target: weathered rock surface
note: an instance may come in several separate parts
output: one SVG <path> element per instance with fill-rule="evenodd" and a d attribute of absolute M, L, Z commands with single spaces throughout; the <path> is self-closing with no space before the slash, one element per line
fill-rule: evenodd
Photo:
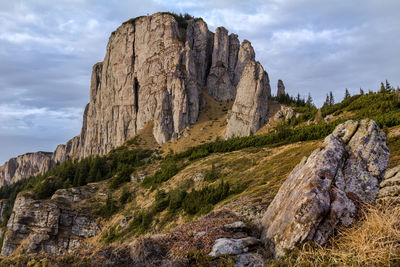
<path fill-rule="evenodd" d="M 259 62 L 249 61 L 244 69 L 239 83 L 237 87 L 237 95 L 231 110 L 228 115 L 228 121 L 225 136 L 228 138 L 234 136 L 247 136 L 255 132 L 266 123 L 268 110 L 268 97 L 270 94 L 270 88 L 268 76 Z"/>
<path fill-rule="evenodd" d="M 242 91 L 246 91 L 244 87 L 252 81 L 261 85 L 263 93 L 269 86 L 267 74 L 254 74 L 263 68 L 255 60 L 255 53 L 250 43 L 246 40 L 240 44 L 237 34 L 228 35 L 228 31 L 222 27 L 217 28 L 215 34 L 209 31 L 206 23 L 202 19 L 191 20 L 185 29 L 180 27 L 174 17 L 165 13 L 157 13 L 150 16 L 139 17 L 123 24 L 111 35 L 104 60 L 93 67 L 90 91 L 90 101 L 84 112 L 81 134 L 64 145 L 60 145 L 54 153 L 53 160 L 58 163 L 70 158 L 80 158 L 92 155 L 102 155 L 108 153 L 112 148 L 121 145 L 149 123 L 153 123 L 153 134 L 157 142 L 161 144 L 171 139 L 179 138 L 187 126 L 196 122 L 201 108 L 205 104 L 201 88 L 205 88 L 217 101 L 227 101 L 235 99 L 245 67 L 250 61 L 258 70 L 249 71 L 243 76 Z M 255 124 L 248 127 L 255 131 L 265 120 L 256 116 L 264 116 L 260 106 L 244 115 L 246 123 Z M 242 135 L 249 134 L 250 130 L 244 129 Z M 246 93 L 241 92 L 241 98 L 246 97 Z M 263 96 L 259 96 L 259 101 L 264 101 Z M 253 98 L 254 92 L 247 94 Z M 255 87 L 249 91 L 258 91 Z"/>
<path fill-rule="evenodd" d="M 8 207 L 7 208 L 8 202 L 6 199 L 2 199 L 1 201 L 0 199 L 0 223 L 2 223 L 3 222 L 5 218 L 4 219 L 5 214 L 4 214 Z"/>
<path fill-rule="evenodd" d="M 284 95 L 285 95 L 285 88 L 284 84 L 282 80 L 278 80 L 277 89 L 277 96 Z"/>
<path fill-rule="evenodd" d="M 382 179 L 388 166 L 390 153 L 386 145 L 386 136 L 379 129 L 374 121 L 367 119 L 360 122 L 350 121 L 337 126 L 333 133 L 326 138 L 322 147 L 314 151 L 308 158 L 304 158 L 294 169 L 282 186 L 263 217 L 263 227 L 262 240 L 268 249 L 278 257 L 284 255 L 286 249 L 290 250 L 308 240 L 313 240 L 320 244 L 324 244 L 333 233 L 338 225 L 350 226 L 357 216 L 358 202 L 373 203 L 379 190 L 379 183 Z"/>
<path fill-rule="evenodd" d="M 234 267 L 264 267 L 266 266 L 266 262 L 263 256 L 258 253 L 257 253 L 251 252 L 253 253 L 246 253 L 238 255 L 235 258 L 235 262 Z"/>
<path fill-rule="evenodd" d="M 400 165 L 399 165 L 387 171 L 384 179 L 380 184 L 380 189 L 378 194 L 377 201 L 381 203 L 386 203 L 395 204 L 400 203 Z"/>
<path fill-rule="evenodd" d="M 14 183 L 24 178 L 28 177 L 32 175 L 42 174 L 46 172 L 51 168 L 52 164 L 51 158 L 53 153 L 47 152 L 36 152 L 34 153 L 28 153 L 19 156 L 15 158 L 12 158 L 8 161 L 2 166 L 0 166 L 0 186 L 2 186 Z"/>
<path fill-rule="evenodd" d="M 214 257 L 223 255 L 227 254 L 231 255 L 235 255 L 242 254 L 248 252 L 250 247 L 257 245 L 260 241 L 257 239 L 253 237 L 247 237 L 238 239 L 228 238 L 221 238 L 216 240 L 209 255 Z"/>
<path fill-rule="evenodd" d="M 63 189 L 56 192 L 50 200 L 34 200 L 30 195 L 19 194 L 16 199 L 11 216 L 7 224 L 7 229 L 5 235 L 1 254 L 5 256 L 9 255 L 18 248 L 24 248 L 27 253 L 44 252 L 52 254 L 62 254 L 73 251 L 81 246 L 84 239 L 96 235 L 99 227 L 95 219 L 86 214 L 79 214 L 78 210 L 71 208 L 74 202 L 78 202 L 93 192 L 73 188 L 67 190 Z"/>
<path fill-rule="evenodd" d="M 296 116 L 296 113 L 292 107 L 288 107 L 288 106 L 281 105 L 280 110 L 278 110 L 274 116 L 274 120 L 285 119 L 283 120 L 287 121 L 291 119 Z"/>

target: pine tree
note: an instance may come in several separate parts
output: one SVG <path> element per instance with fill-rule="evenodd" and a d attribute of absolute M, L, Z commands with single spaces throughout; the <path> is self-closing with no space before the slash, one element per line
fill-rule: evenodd
<path fill-rule="evenodd" d="M 381 82 L 380 91 L 380 93 L 386 93 L 386 89 L 385 86 L 383 82 Z"/>
<path fill-rule="evenodd" d="M 386 92 L 392 92 L 393 90 L 393 89 L 389 82 L 388 81 L 387 79 L 385 85 Z"/>
<path fill-rule="evenodd" d="M 347 88 L 346 87 L 344 99 L 347 99 L 351 97 L 351 96 Z"/>
<path fill-rule="evenodd" d="M 360 88 L 360 95 L 364 95 L 364 92 L 362 88 Z"/>
<path fill-rule="evenodd" d="M 330 91 L 329 98 L 329 105 L 332 105 L 330 106 L 334 105 L 335 102 L 334 99 L 332 91 Z"/>
<path fill-rule="evenodd" d="M 310 93 L 309 92 L 306 104 L 309 106 L 311 106 L 313 103 L 313 101 Z"/>
<path fill-rule="evenodd" d="M 324 105 L 329 105 L 329 94 L 327 94 L 326 99 L 324 103 Z"/>

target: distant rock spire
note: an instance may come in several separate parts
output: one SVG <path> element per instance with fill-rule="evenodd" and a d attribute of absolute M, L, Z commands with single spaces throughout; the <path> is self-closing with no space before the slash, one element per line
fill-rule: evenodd
<path fill-rule="evenodd" d="M 278 88 L 277 91 L 277 96 L 284 95 L 285 93 L 285 87 L 283 81 L 279 79 L 278 81 L 277 88 Z"/>

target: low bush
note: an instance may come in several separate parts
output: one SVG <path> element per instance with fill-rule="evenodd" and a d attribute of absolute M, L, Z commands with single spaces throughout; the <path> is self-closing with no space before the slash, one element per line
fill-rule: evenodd
<path fill-rule="evenodd" d="M 172 158 L 168 158 L 161 164 L 161 169 L 154 174 L 155 175 L 145 177 L 142 184 L 146 187 L 156 186 L 156 185 L 166 181 L 173 177 L 175 175 L 179 172 L 180 168 L 178 167 L 177 160 L 176 160 Z"/>
<path fill-rule="evenodd" d="M 124 187 L 123 187 L 121 195 L 119 199 L 120 204 L 123 205 L 127 203 L 132 201 L 132 197 L 133 198 L 131 193 L 130 192 L 128 187 L 126 186 Z"/>
<path fill-rule="evenodd" d="M 116 205 L 116 201 L 113 199 L 111 194 L 108 194 L 105 204 L 100 206 L 95 212 L 95 214 L 104 218 L 109 218 L 119 210 L 118 206 Z"/>

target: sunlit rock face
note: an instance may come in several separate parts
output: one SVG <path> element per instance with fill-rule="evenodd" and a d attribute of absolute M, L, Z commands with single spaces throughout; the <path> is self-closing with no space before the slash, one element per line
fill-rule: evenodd
<path fill-rule="evenodd" d="M 324 245 L 339 225 L 350 226 L 356 219 L 360 203 L 374 203 L 379 190 L 379 184 L 382 179 L 389 164 L 390 153 L 386 143 L 386 137 L 374 121 L 367 119 L 360 122 L 354 121 L 348 121 L 337 126 L 333 133 L 325 138 L 323 145 L 312 153 L 308 158 L 304 158 L 294 169 L 280 189 L 264 215 L 262 223 L 263 227 L 262 240 L 268 249 L 277 257 L 284 256 L 285 252 L 307 241 L 311 240 Z"/>
<path fill-rule="evenodd" d="M 68 158 L 80 158 L 92 155 L 102 155 L 134 136 L 149 123 L 153 123 L 153 134 L 156 141 L 160 144 L 172 139 L 179 138 L 183 130 L 190 124 L 196 123 L 201 108 L 204 104 L 203 92 L 207 92 L 219 101 L 235 100 L 236 104 L 234 113 L 245 118 L 246 127 L 232 119 L 228 132 L 240 135 L 247 135 L 257 130 L 266 120 L 267 98 L 270 94 L 270 90 L 268 76 L 261 65 L 255 61 L 255 54 L 250 42 L 245 40 L 240 44 L 237 34 L 231 34 L 223 27 L 217 28 L 215 34 L 208 30 L 207 24 L 201 19 L 190 20 L 186 25 L 179 25 L 172 15 L 164 13 L 157 13 L 150 16 L 138 17 L 123 24 L 111 34 L 103 62 L 95 64 L 92 71 L 90 94 L 90 101 L 85 110 L 81 134 L 67 143 L 58 147 L 53 158 L 55 162 L 61 162 Z M 248 105 L 247 110 L 238 107 L 244 102 Z"/>
<path fill-rule="evenodd" d="M 52 153 L 46 152 L 37 152 L 33 153 L 27 153 L 18 157 L 12 158 L 8 161 L 2 166 L 0 166 L 0 186 L 2 186 L 14 183 L 24 178 L 34 175 L 42 174 L 48 171 L 52 167 L 52 163 L 51 159 L 52 157 Z"/>

